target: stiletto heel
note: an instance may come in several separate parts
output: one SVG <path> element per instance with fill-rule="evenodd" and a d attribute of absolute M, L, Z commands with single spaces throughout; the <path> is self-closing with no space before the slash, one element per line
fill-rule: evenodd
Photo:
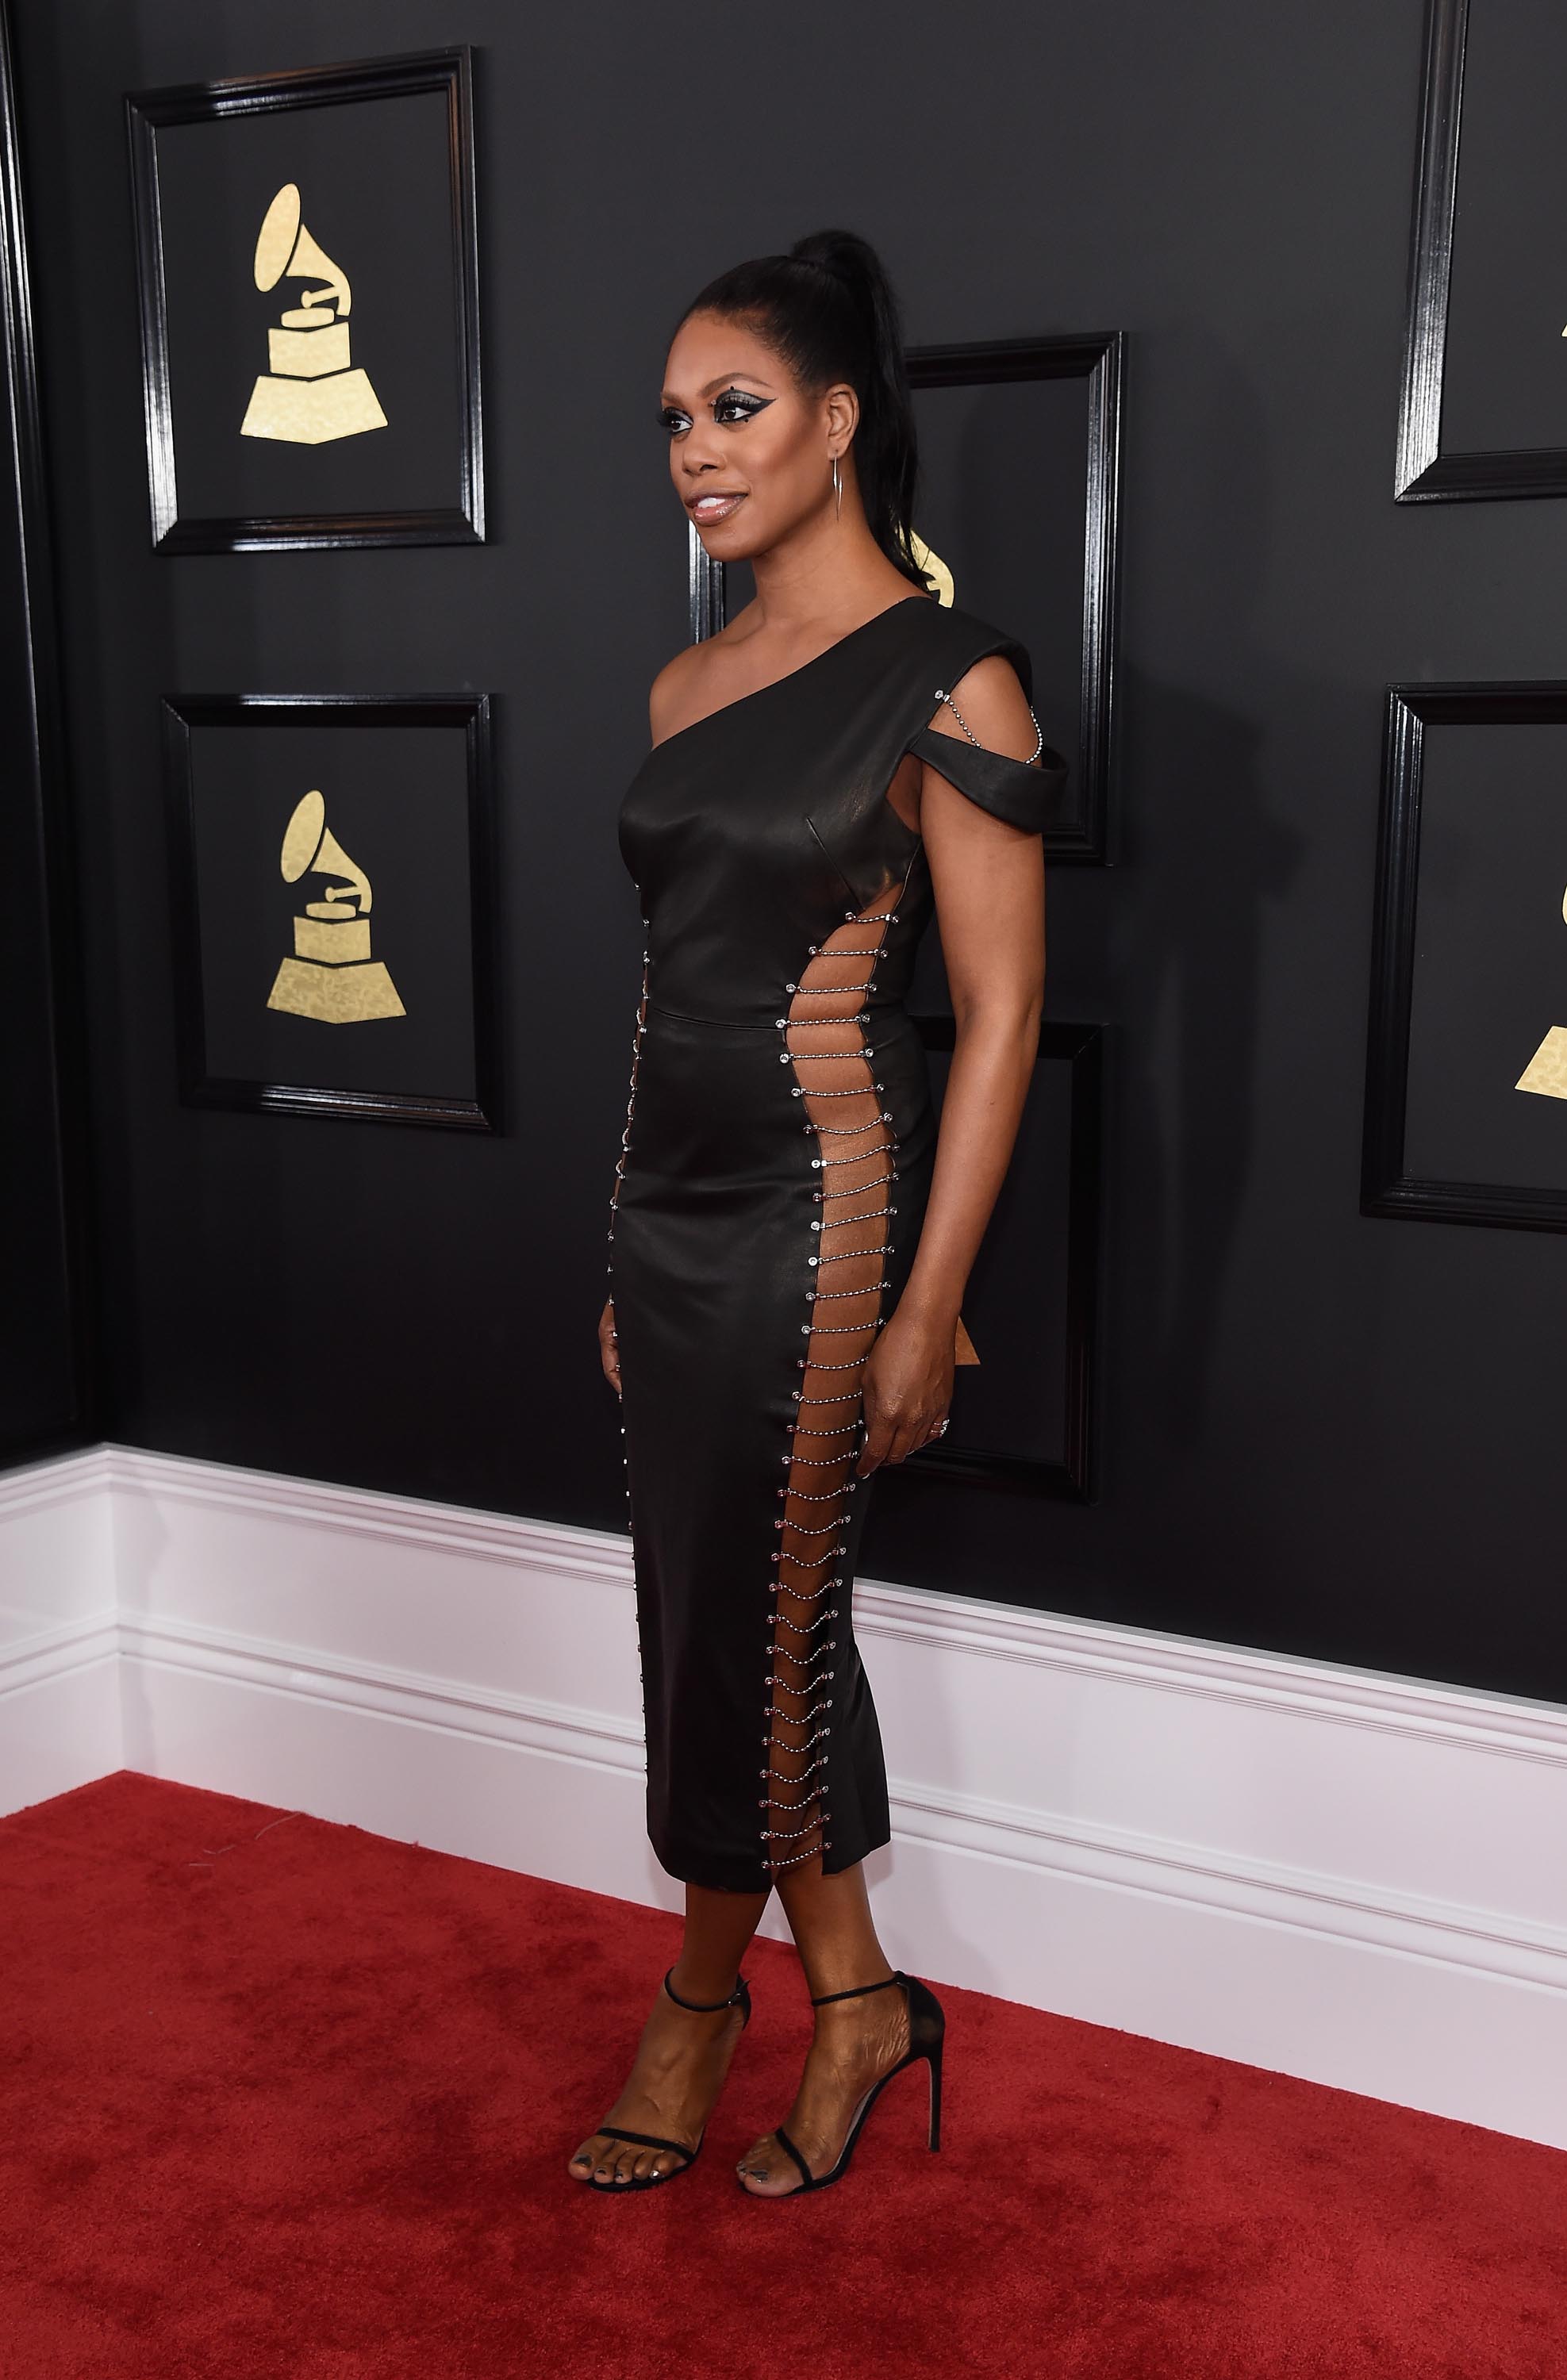
<path fill-rule="evenodd" d="M 597 2128 L 600 2136 L 637 2146 L 666 2152 L 680 2156 L 685 2162 L 664 2175 L 654 2172 L 622 2182 L 601 2182 L 589 2176 L 587 2186 L 602 2193 L 621 2195 L 655 2187 L 684 2175 L 696 2161 L 705 2137 L 706 2124 L 694 2145 L 604 2124 Z M 742 2011 L 742 2034 L 751 2018 L 751 2004 L 747 1979 L 740 1975 L 735 1991 L 721 2002 L 706 2004 L 689 2002 L 674 1991 L 670 1980 L 674 1971 L 673 1966 L 663 1977 L 662 1989 L 673 2002 L 690 2012 L 711 2013 L 738 2005 Z"/>
<path fill-rule="evenodd" d="M 909 2050 L 865 2095 L 856 2107 L 844 2145 L 832 2168 L 821 2176 L 813 2175 L 803 2155 L 782 2125 L 775 2128 L 773 2135 L 801 2174 L 800 2189 L 778 2194 L 788 2198 L 832 2185 L 847 2171 L 858 2137 L 879 2096 L 896 2074 L 923 2059 L 928 2062 L 929 2080 L 929 2148 L 940 2150 L 941 2080 L 945 2019 L 939 2000 L 923 1982 L 899 1971 L 878 1984 L 821 1996 L 811 2000 L 813 2008 L 899 1985 L 906 1991 L 909 2022 Z M 747 2192 L 749 2196 L 771 2196 L 774 2193 Z M 740 2188 L 746 2185 L 737 2174 Z"/>

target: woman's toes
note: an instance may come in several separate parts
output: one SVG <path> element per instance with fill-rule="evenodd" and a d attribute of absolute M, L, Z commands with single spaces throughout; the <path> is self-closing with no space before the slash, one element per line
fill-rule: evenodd
<path fill-rule="evenodd" d="M 795 2182 L 791 2179 L 793 2170 L 771 2141 L 765 2140 L 757 2144 L 735 2168 L 742 2185 L 752 2194 L 766 2196 L 786 2194 Z"/>

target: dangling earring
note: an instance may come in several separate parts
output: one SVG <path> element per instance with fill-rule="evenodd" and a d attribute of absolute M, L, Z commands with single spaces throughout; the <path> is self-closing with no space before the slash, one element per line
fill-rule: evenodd
<path fill-rule="evenodd" d="M 838 458 L 835 453 L 832 458 L 832 477 L 835 496 L 835 517 L 841 517 L 842 494 Z"/>

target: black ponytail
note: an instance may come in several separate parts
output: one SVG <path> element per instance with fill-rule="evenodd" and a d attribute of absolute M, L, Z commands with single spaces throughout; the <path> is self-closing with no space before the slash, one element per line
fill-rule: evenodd
<path fill-rule="evenodd" d="M 768 254 L 733 266 L 700 291 L 681 319 L 700 310 L 745 321 L 782 357 L 798 385 L 813 393 L 841 380 L 855 387 L 861 412 L 853 444 L 856 477 L 868 522 L 877 544 L 897 569 L 924 593 L 931 585 L 913 558 L 911 523 L 917 472 L 917 440 L 903 350 L 902 322 L 897 298 L 880 258 L 869 243 L 853 232 L 829 229 L 799 238 L 786 254 Z"/>

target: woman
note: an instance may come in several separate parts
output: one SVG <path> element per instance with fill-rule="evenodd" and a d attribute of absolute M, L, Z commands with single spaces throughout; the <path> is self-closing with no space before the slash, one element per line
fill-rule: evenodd
<path fill-rule="evenodd" d="M 650 1833 L 662 1864 L 687 1887 L 684 1947 L 655 1998 L 625 2091 L 568 2169 L 604 2191 L 653 2187 L 692 2163 L 750 2006 L 738 1965 L 773 1888 L 781 1894 L 819 2016 L 794 2107 L 736 2168 L 748 2192 L 778 2197 L 838 2179 L 881 2084 L 905 2063 L 928 2062 L 937 2146 L 942 2021 L 933 1994 L 892 1968 L 875 1935 L 861 1862 L 890 1835 L 881 1742 L 850 1622 L 851 1581 L 870 1478 L 945 1430 L 966 1281 L 1009 1160 L 1036 1051 L 1045 960 L 1041 826 L 1065 775 L 1029 710 L 1027 655 L 1011 638 L 931 599 L 910 546 L 915 445 L 894 298 L 873 250 L 850 233 L 826 232 L 733 269 L 699 294 L 675 330 L 662 404 L 674 487 L 710 556 L 754 564 L 756 597 L 722 633 L 675 656 L 650 690 L 651 748 L 622 807 L 621 848 L 640 892 L 647 944 L 626 1129 L 612 1206 L 602 1364 L 622 1401 L 648 1741 Z M 922 1046 L 900 1002 L 931 907 L 938 913 L 957 1032 L 938 1142 Z"/>

